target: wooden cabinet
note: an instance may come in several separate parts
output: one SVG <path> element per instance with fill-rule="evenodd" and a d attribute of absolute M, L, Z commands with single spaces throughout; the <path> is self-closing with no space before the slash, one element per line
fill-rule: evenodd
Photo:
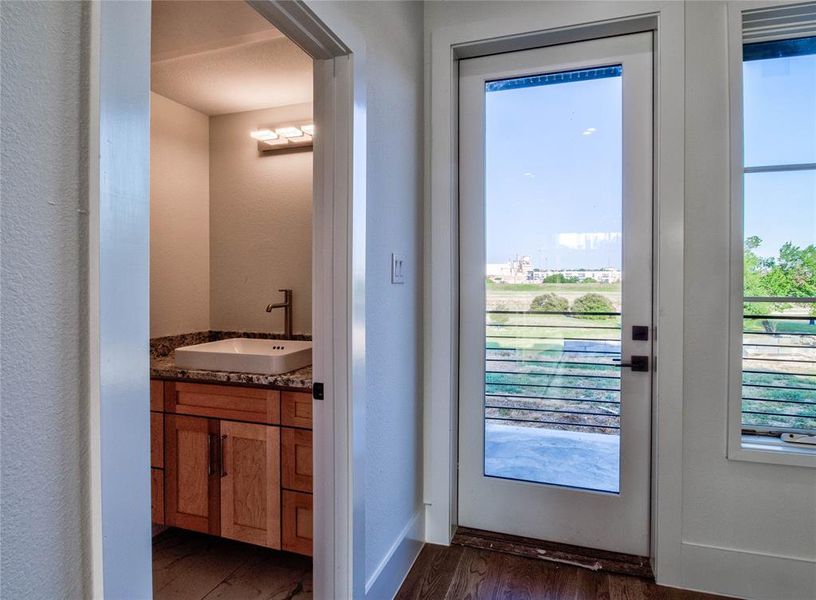
<path fill-rule="evenodd" d="M 281 434 L 281 481 L 282 487 L 292 490 L 312 493 L 312 431 L 288 428 L 283 428 Z"/>
<path fill-rule="evenodd" d="M 165 521 L 165 516 L 164 512 L 165 508 L 164 497 L 164 470 L 152 468 L 151 471 L 151 517 L 152 523 L 159 525 L 164 525 Z"/>
<path fill-rule="evenodd" d="M 220 533 L 219 507 L 220 503 L 220 479 L 214 468 L 214 455 L 219 434 L 219 424 L 217 420 L 198 417 L 165 414 L 165 518 L 167 526 L 175 526 L 202 532 L 216 534 Z"/>
<path fill-rule="evenodd" d="M 160 400 L 164 411 L 151 413 L 151 461 L 153 468 L 153 518 L 154 522 L 304 554 L 312 555 L 312 474 L 311 395 L 307 393 L 181 382 L 161 382 L 154 380 L 151 384 L 151 407 Z"/>
<path fill-rule="evenodd" d="M 283 549 L 301 554 L 312 555 L 313 526 L 312 494 L 283 490 Z"/>
<path fill-rule="evenodd" d="M 273 426 L 225 421 L 220 421 L 220 428 L 221 536 L 277 549 L 281 548 L 280 531 L 280 428 Z"/>

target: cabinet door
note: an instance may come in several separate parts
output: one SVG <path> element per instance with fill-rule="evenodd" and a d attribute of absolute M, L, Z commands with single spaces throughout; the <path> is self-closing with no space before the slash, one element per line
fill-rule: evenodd
<path fill-rule="evenodd" d="M 281 392 L 281 424 L 287 426 L 312 429 L 312 406 L 313 402 L 311 393 L 291 392 Z"/>
<path fill-rule="evenodd" d="M 281 548 L 280 512 L 280 428 L 273 426 L 225 421 L 220 421 L 221 515 L 221 536 L 277 549 Z"/>
<path fill-rule="evenodd" d="M 218 421 L 205 418 L 166 414 L 165 419 L 165 519 L 167 525 L 209 533 L 218 534 L 220 530 L 219 515 L 219 481 L 215 466 L 214 455 L 218 440 Z"/>
<path fill-rule="evenodd" d="M 282 428 L 281 432 L 282 482 L 282 488 L 312 493 L 312 431 L 288 428 Z"/>
<path fill-rule="evenodd" d="M 283 549 L 289 551 L 312 556 L 313 523 L 312 494 L 283 490 Z"/>

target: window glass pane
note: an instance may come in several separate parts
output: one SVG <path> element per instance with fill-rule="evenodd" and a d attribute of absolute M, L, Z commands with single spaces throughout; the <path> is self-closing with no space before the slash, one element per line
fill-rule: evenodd
<path fill-rule="evenodd" d="M 816 170 L 800 171 L 748 173 L 744 175 L 744 231 L 746 244 L 745 296 L 816 296 L 816 247 Z"/>
<path fill-rule="evenodd" d="M 816 162 L 816 38 L 807 38 L 800 46 L 812 53 L 751 60 L 743 62 L 744 127 L 744 163 L 746 167 L 757 166 Z M 773 43 L 750 45 L 765 46 L 767 51 L 757 56 L 773 55 Z"/>
<path fill-rule="evenodd" d="M 488 476 L 613 492 L 620 490 L 620 368 L 620 328 L 622 248 L 622 86 L 620 66 L 599 68 L 488 82 L 485 99 L 486 153 L 486 348 L 484 413 L 485 437 L 484 473 Z"/>

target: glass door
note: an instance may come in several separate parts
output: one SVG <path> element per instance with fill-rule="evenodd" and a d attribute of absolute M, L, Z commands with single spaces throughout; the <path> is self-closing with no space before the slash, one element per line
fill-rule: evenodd
<path fill-rule="evenodd" d="M 648 555 L 651 400 L 652 188 L 652 36 L 646 33 L 466 60 L 460 62 L 460 419 L 459 524 L 471 527 L 633 554 Z"/>

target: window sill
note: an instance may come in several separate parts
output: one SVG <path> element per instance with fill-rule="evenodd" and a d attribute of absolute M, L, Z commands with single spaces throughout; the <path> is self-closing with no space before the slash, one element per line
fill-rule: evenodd
<path fill-rule="evenodd" d="M 807 467 L 816 468 L 816 447 L 803 445 L 799 445 L 783 442 L 778 439 L 759 436 L 743 435 L 739 446 L 730 450 L 728 458 L 732 460 Z"/>

